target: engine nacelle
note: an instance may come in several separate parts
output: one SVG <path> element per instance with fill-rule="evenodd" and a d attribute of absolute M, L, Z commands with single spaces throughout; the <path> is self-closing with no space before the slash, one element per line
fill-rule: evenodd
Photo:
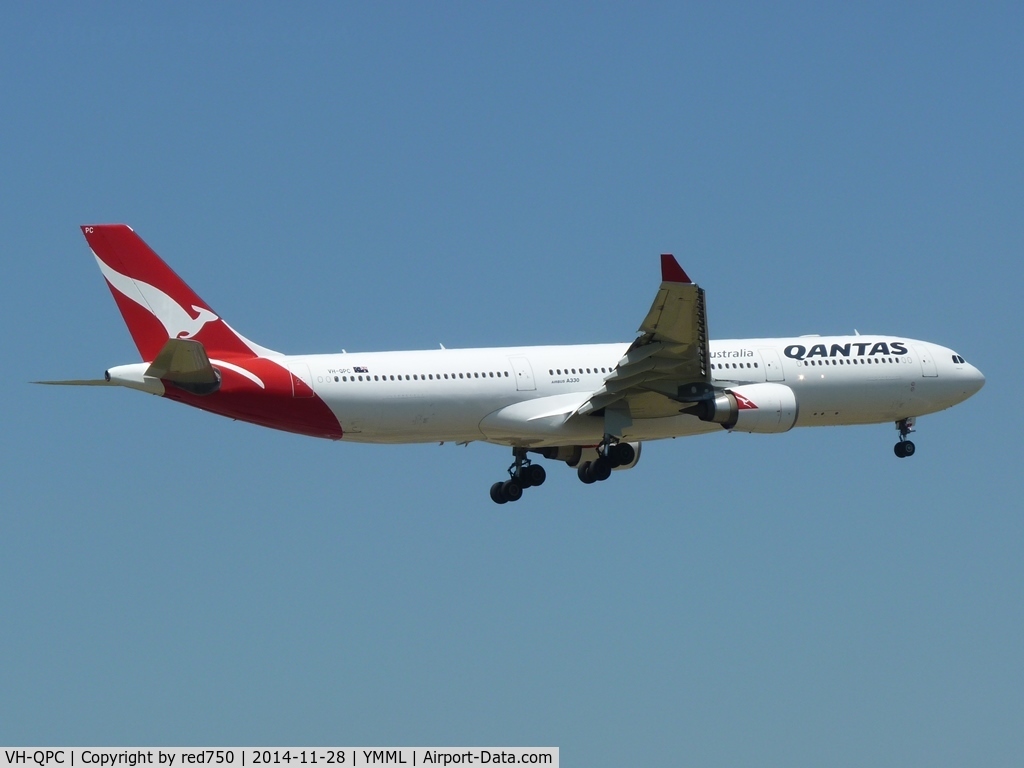
<path fill-rule="evenodd" d="M 768 382 L 732 387 L 720 393 L 712 399 L 702 401 L 694 411 L 701 420 L 721 424 L 724 429 L 752 433 L 775 433 L 786 432 L 794 426 L 798 413 L 798 407 L 794 392 L 791 388 L 782 384 Z"/>
<path fill-rule="evenodd" d="M 560 446 L 537 449 L 533 452 L 539 453 L 548 459 L 563 461 L 570 467 L 576 468 L 584 461 L 595 461 L 599 456 L 596 446 L 577 446 Z M 634 468 L 639 460 L 642 446 L 641 442 L 621 442 L 612 446 L 610 452 L 614 465 L 612 470 L 624 470 Z"/>
<path fill-rule="evenodd" d="M 612 470 L 626 470 L 635 467 L 640 458 L 642 444 L 639 442 L 621 442 L 612 447 L 612 458 L 623 462 L 616 465 Z"/>

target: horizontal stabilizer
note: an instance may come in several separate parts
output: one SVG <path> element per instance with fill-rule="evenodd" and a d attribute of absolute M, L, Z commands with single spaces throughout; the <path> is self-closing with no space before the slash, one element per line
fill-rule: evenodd
<path fill-rule="evenodd" d="M 219 376 L 211 364 L 203 344 L 195 340 L 183 339 L 169 339 L 145 372 L 146 376 L 153 377 L 199 394 L 205 394 L 216 390 L 219 385 Z"/>
<path fill-rule="evenodd" d="M 97 380 L 65 380 L 43 381 L 37 381 L 29 382 L 34 384 L 51 385 L 78 386 L 115 386 L 112 382 L 102 379 Z"/>

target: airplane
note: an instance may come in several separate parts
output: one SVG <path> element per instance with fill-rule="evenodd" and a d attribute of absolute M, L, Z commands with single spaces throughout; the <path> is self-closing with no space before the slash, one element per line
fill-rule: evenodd
<path fill-rule="evenodd" d="M 607 480 L 613 472 L 636 467 L 645 441 L 717 432 L 784 433 L 795 427 L 894 423 L 899 436 L 893 451 L 901 459 L 915 454 L 911 435 L 918 417 L 954 406 L 980 390 L 986 381 L 982 373 L 952 349 L 924 341 L 888 335 L 819 336 L 709 340 L 704 294 L 669 253 L 661 255 L 661 284 L 631 343 L 288 355 L 262 347 L 238 333 L 202 299 L 126 224 L 103 224 L 81 228 L 143 361 L 109 368 L 102 379 L 34 382 L 48 384 L 127 387 L 252 424 L 320 438 L 364 443 L 487 442 L 512 448 L 513 460 L 505 478 L 490 486 L 490 499 L 499 504 L 518 501 L 526 489 L 543 484 L 547 471 L 534 458 L 564 461 L 586 485 Z"/>

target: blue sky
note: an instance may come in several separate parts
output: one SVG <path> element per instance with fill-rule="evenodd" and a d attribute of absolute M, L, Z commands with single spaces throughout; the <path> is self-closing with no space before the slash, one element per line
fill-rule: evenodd
<path fill-rule="evenodd" d="M 6 5 L 0 12 L 0 216 L 6 237 L 0 316 L 5 332 L 0 592 L 0 742 L 30 744 L 212 744 L 559 745 L 565 765 L 994 765 L 1015 763 L 1024 748 L 1024 522 L 1021 515 L 1021 255 L 1024 245 L 1023 13 L 1018 4 L 699 5 L 447 4 Z M 596 487 L 551 464 L 547 485 L 502 508 L 486 496 L 509 462 L 506 449 L 486 445 L 377 447 L 330 443 L 257 429 L 131 392 L 30 387 L 30 379 L 94 377 L 137 354 L 77 228 L 86 222 L 128 222 L 236 329 L 286 353 L 630 340 L 658 286 L 658 254 L 670 250 L 706 291 L 713 338 L 878 331 L 952 346 L 987 375 L 986 389 L 954 410 L 920 419 L 913 460 L 895 460 L 892 425 L 796 431 L 779 436 L 721 435 L 648 444 L 638 467 Z"/>

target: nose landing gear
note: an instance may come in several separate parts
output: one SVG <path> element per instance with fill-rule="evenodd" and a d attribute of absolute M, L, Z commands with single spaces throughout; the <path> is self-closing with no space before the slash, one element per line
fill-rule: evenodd
<path fill-rule="evenodd" d="M 915 422 L 913 418 L 905 418 L 896 422 L 896 428 L 899 432 L 899 440 L 894 447 L 894 452 L 897 457 L 904 458 L 914 455 L 916 448 L 914 443 L 906 438 L 908 435 L 914 432 L 914 424 Z"/>
<path fill-rule="evenodd" d="M 521 498 L 524 490 L 528 488 L 542 485 L 546 479 L 546 472 L 543 466 L 531 463 L 527 456 L 527 448 L 513 448 L 514 460 L 508 470 L 510 480 L 495 482 L 490 489 L 490 497 L 495 503 L 500 504 L 517 501 Z"/>

